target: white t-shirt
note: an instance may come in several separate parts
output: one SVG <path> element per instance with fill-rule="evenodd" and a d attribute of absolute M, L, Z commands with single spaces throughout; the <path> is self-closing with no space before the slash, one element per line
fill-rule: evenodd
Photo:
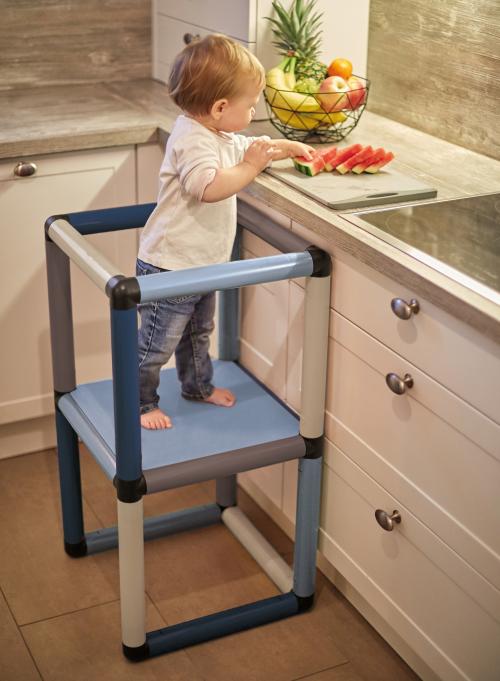
<path fill-rule="evenodd" d="M 180 114 L 167 141 L 166 151 L 160 172 L 160 186 L 157 206 L 150 216 L 141 234 L 138 257 L 145 262 L 164 269 L 174 270 L 229 261 L 236 231 L 236 195 L 213 203 L 203 202 L 202 197 L 206 186 L 214 179 L 217 169 L 232 167 L 241 162 L 248 147 L 257 138 L 231 133 L 215 133 L 191 118 Z"/>

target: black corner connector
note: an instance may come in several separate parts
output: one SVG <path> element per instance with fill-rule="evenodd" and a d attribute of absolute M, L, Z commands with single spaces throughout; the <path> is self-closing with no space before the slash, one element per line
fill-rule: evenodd
<path fill-rule="evenodd" d="M 315 459 L 320 458 L 323 454 L 323 437 L 321 436 L 314 438 L 309 438 L 302 436 L 305 444 L 306 450 L 304 457 L 306 459 Z"/>
<path fill-rule="evenodd" d="M 79 558 L 87 555 L 87 543 L 84 537 L 80 542 L 74 544 L 66 542 L 64 544 L 65 551 L 70 557 L 75 558 Z"/>
<path fill-rule="evenodd" d="M 146 481 L 143 474 L 139 479 L 129 481 L 120 479 L 115 476 L 113 480 L 113 484 L 117 491 L 117 498 L 124 503 L 133 503 L 140 500 L 147 492 L 147 488 Z"/>
<path fill-rule="evenodd" d="M 49 217 L 45 222 L 44 228 L 45 232 L 45 237 L 46 241 L 51 241 L 48 232 L 50 225 L 55 221 L 59 219 L 63 219 L 69 221 L 67 215 L 65 214 L 60 214 L 58 215 L 54 215 Z"/>
<path fill-rule="evenodd" d="M 149 648 L 146 642 L 140 646 L 134 647 L 128 646 L 122 643 L 122 648 L 124 656 L 131 662 L 139 662 L 144 660 L 149 657 Z"/>
<path fill-rule="evenodd" d="M 113 309 L 120 310 L 125 310 L 130 309 L 137 305 L 140 301 L 140 288 L 136 277 L 126 277 L 123 275 L 116 275 L 110 279 L 106 285 L 105 291 L 110 300 L 110 304 Z"/>
<path fill-rule="evenodd" d="M 314 603 L 314 593 L 311 595 L 306 597 L 302 597 L 295 595 L 298 605 L 299 613 L 304 612 L 311 609 Z"/>
<path fill-rule="evenodd" d="M 331 275 L 331 259 L 329 254 L 315 246 L 310 246 L 305 250 L 311 254 L 313 262 L 313 271 L 311 275 L 313 277 L 325 277 Z"/>

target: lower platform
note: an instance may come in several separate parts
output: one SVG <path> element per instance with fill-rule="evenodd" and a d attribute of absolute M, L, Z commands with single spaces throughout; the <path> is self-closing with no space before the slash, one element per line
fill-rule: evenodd
<path fill-rule="evenodd" d="M 234 362 L 214 361 L 214 384 L 228 388 L 236 395 L 236 403 L 231 409 L 182 399 L 176 369 L 162 370 L 160 387 L 160 406 L 172 419 L 174 428 L 160 431 L 141 430 L 143 470 L 149 492 L 233 474 L 238 472 L 304 456 L 305 446 L 299 431 L 299 419 L 293 413 L 246 371 Z M 114 478 L 116 466 L 112 382 L 108 380 L 80 386 L 60 399 L 59 408 L 79 435 L 110 478 Z"/>

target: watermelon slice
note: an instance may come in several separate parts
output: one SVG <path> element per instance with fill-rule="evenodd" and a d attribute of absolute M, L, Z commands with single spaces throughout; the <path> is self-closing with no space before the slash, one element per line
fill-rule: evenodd
<path fill-rule="evenodd" d="M 356 174 L 360 174 L 367 168 L 371 165 L 377 163 L 383 159 L 386 155 L 386 151 L 382 148 L 379 148 L 374 151 L 372 155 L 364 161 L 359 163 L 352 168 L 352 172 Z"/>
<path fill-rule="evenodd" d="M 372 173 L 376 173 L 384 166 L 394 159 L 394 154 L 391 152 L 387 152 L 383 158 L 379 161 L 370 165 L 366 169 L 365 167 L 365 172 Z"/>
<path fill-rule="evenodd" d="M 333 158 L 329 160 L 325 168 L 327 170 L 332 170 L 336 168 L 340 164 L 355 154 L 362 150 L 362 144 L 354 144 L 350 146 L 338 149 L 337 148 L 337 152 Z"/>
<path fill-rule="evenodd" d="M 346 173 L 350 170 L 356 165 L 369 158 L 373 155 L 373 148 L 369 145 L 357 153 L 351 156 L 340 164 L 336 166 L 336 170 L 342 174 Z"/>
<path fill-rule="evenodd" d="M 323 156 L 324 162 L 325 160 L 325 166 L 324 170 L 328 172 L 332 172 L 333 168 L 331 164 L 333 160 L 336 156 L 338 152 L 338 148 L 334 147 L 328 150 Z"/>
<path fill-rule="evenodd" d="M 311 177 L 316 175 L 324 169 L 325 163 L 321 154 L 316 152 L 310 160 L 303 156 L 294 157 L 293 162 L 296 169 L 300 172 Z"/>

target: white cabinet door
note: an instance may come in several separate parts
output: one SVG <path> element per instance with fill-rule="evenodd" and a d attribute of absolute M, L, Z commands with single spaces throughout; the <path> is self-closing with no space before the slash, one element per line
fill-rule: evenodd
<path fill-rule="evenodd" d="M 44 238 L 44 220 L 53 214 L 132 204 L 136 203 L 135 174 L 135 151 L 133 147 L 50 155 L 27 159 L 37 164 L 37 172 L 31 177 L 18 178 L 12 173 L 17 160 L 0 162 L 0 209 L 3 220 L 0 240 L 3 264 L 0 271 L 1 291 L 0 313 L 2 340 L 0 359 L 0 425 L 35 418 L 52 412 L 53 404 Z M 72 280 L 77 376 L 80 383 L 110 375 L 109 330 L 109 307 L 107 298 L 81 272 L 72 270 Z M 89 237 L 117 267 L 117 272 L 133 274 L 137 236 L 134 231 L 124 231 Z"/>

